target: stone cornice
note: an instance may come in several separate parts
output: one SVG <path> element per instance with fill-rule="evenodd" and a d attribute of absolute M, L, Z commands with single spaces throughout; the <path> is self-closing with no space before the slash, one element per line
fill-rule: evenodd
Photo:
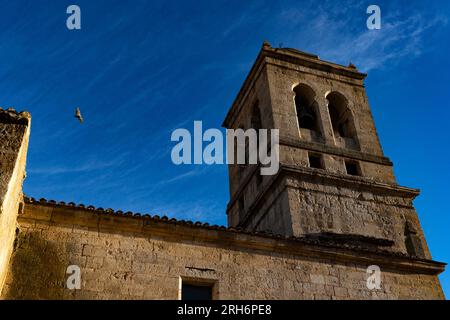
<path fill-rule="evenodd" d="M 345 149 L 320 143 L 311 142 L 302 140 L 285 137 L 280 137 L 280 145 L 284 145 L 323 153 L 331 154 L 348 158 L 356 160 L 360 160 L 379 164 L 388 166 L 392 166 L 393 164 L 389 158 L 383 156 L 379 156 L 358 151 L 349 149 Z"/>
<path fill-rule="evenodd" d="M 416 198 L 420 193 L 419 189 L 405 187 L 395 184 L 382 183 L 365 177 L 345 175 L 333 173 L 324 170 L 288 165 L 283 165 L 283 173 L 298 174 L 319 178 L 332 182 L 333 181 L 345 186 L 353 186 L 357 185 L 360 190 L 368 189 L 367 190 L 389 191 L 389 194 L 393 196 L 399 196 L 411 199 Z"/>
<path fill-rule="evenodd" d="M 277 174 L 273 176 L 260 192 L 257 196 L 251 207 L 247 210 L 246 217 L 258 204 L 259 200 L 263 198 L 268 191 L 273 189 L 272 185 L 282 176 L 286 174 L 294 174 L 315 179 L 319 178 L 332 183 L 347 186 L 350 188 L 356 188 L 359 190 L 367 189 L 368 190 L 389 191 L 394 196 L 400 196 L 412 199 L 416 198 L 420 193 L 419 189 L 405 187 L 398 185 L 379 182 L 366 177 L 352 176 L 334 173 L 324 170 L 296 166 L 280 163 L 280 168 Z M 254 172 L 260 168 L 256 166 L 246 174 L 243 181 L 236 192 L 232 195 L 227 207 L 227 213 L 234 204 L 240 197 L 242 193 L 250 182 Z"/>
<path fill-rule="evenodd" d="M 329 259 L 337 263 L 346 263 L 350 262 L 369 265 L 375 262 L 382 268 L 428 274 L 438 274 L 444 271 L 446 264 L 439 262 L 411 257 L 403 254 L 348 245 L 341 245 L 331 242 L 326 242 L 296 237 L 287 237 L 267 233 L 249 232 L 237 229 L 190 222 L 152 216 L 101 210 L 90 207 L 61 204 L 44 200 L 37 202 L 25 197 L 25 209 L 19 216 L 19 222 L 33 222 L 54 225 L 88 228 L 97 232 L 112 233 L 131 233 L 137 236 L 148 237 L 157 236 L 167 241 L 184 242 L 199 242 L 203 244 L 239 250 L 246 249 L 255 250 L 263 254 L 271 254 L 275 252 L 310 258 Z"/>

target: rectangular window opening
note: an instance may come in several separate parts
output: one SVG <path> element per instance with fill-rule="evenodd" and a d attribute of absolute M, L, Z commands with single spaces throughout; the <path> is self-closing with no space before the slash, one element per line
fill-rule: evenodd
<path fill-rule="evenodd" d="M 322 158 L 322 156 L 318 154 L 308 154 L 309 164 L 310 167 L 313 168 L 320 169 L 324 169 Z"/>
<path fill-rule="evenodd" d="M 213 288 L 214 284 L 206 282 L 205 283 L 201 282 L 196 283 L 192 282 L 187 282 L 182 279 L 182 291 L 181 300 L 213 300 Z"/>
<path fill-rule="evenodd" d="M 353 161 L 345 161 L 345 165 L 346 171 L 348 175 L 359 176 L 361 175 L 360 169 L 358 163 Z"/>

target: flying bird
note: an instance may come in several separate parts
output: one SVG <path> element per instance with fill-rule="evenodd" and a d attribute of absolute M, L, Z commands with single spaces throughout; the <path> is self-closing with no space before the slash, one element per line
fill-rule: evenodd
<path fill-rule="evenodd" d="M 79 123 L 83 123 L 83 118 L 81 114 L 80 109 L 77 107 L 75 111 L 75 117 L 81 122 Z"/>

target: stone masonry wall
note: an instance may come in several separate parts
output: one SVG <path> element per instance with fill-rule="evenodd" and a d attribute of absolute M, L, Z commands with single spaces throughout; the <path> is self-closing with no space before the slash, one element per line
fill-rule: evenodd
<path fill-rule="evenodd" d="M 180 278 L 214 283 L 214 298 L 219 299 L 444 299 L 436 273 L 436 263 L 415 261 L 404 258 L 358 253 L 354 255 L 347 251 L 341 255 L 338 249 L 307 245 L 295 242 L 203 227 L 179 225 L 167 222 L 157 222 L 129 216 L 100 215 L 91 210 L 54 205 L 26 204 L 24 213 L 19 218 L 19 231 L 2 299 L 178 299 L 180 295 Z M 69 290 L 65 288 L 66 267 L 73 264 L 81 267 L 82 290 Z M 366 267 L 373 264 L 380 265 L 382 272 L 382 289 L 369 291 L 366 285 Z"/>
<path fill-rule="evenodd" d="M 16 235 L 17 217 L 22 196 L 22 184 L 25 174 L 26 157 L 29 137 L 29 114 L 19 114 L 14 111 L 0 109 L 0 295 L 4 284 L 14 241 Z"/>
<path fill-rule="evenodd" d="M 405 228 L 407 223 L 414 225 L 423 253 L 422 257 L 431 259 L 431 257 L 418 217 L 413 205 L 416 190 L 381 184 L 379 187 L 369 180 L 359 177 L 348 177 L 344 180 L 339 176 L 333 179 L 321 170 L 314 171 L 298 168 L 299 174 L 292 173 L 285 177 L 275 178 L 273 184 L 269 182 L 262 194 L 258 194 L 255 183 L 249 183 L 247 187 L 246 199 L 248 203 L 257 203 L 246 213 L 247 217 L 240 222 L 236 219 L 231 219 L 239 216 L 238 202 L 234 202 L 229 211 L 229 222 L 231 226 L 239 226 L 247 230 L 271 232 L 278 234 L 299 236 L 319 234 L 326 232 L 338 234 L 358 234 L 363 236 L 389 240 L 394 242 L 386 250 L 408 254 L 406 246 Z"/>
<path fill-rule="evenodd" d="M 392 192 L 382 191 L 376 189 L 350 186 L 343 184 L 338 185 L 328 184 L 318 184 L 313 180 L 289 178 L 287 182 L 290 206 L 292 214 L 293 233 L 297 236 L 325 232 L 330 232 L 342 234 L 359 234 L 370 237 L 392 240 L 393 244 L 388 250 L 399 252 L 407 254 L 407 250 L 405 246 L 405 229 L 406 221 L 413 224 L 419 235 L 421 245 L 424 251 L 424 257 L 431 259 L 427 244 L 411 199 Z M 337 206 L 340 210 L 334 210 Z"/>

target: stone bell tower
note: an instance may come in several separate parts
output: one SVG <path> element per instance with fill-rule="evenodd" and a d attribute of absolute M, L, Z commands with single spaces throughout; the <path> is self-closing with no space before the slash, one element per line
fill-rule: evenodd
<path fill-rule="evenodd" d="M 265 42 L 226 117 L 223 126 L 231 129 L 244 128 L 280 129 L 280 144 L 279 148 L 280 168 L 277 174 L 272 176 L 261 176 L 257 165 L 229 165 L 230 197 L 227 211 L 229 225 L 251 231 L 268 232 L 277 234 L 346 243 L 351 242 L 362 246 L 398 252 L 422 258 L 431 258 L 413 203 L 414 198 L 419 194 L 419 190 L 398 186 L 393 173 L 393 164 L 383 153 L 374 123 L 364 86 L 365 74 L 361 73 L 351 64 L 347 67 L 321 60 L 318 56 L 287 48 L 273 48 Z"/>

